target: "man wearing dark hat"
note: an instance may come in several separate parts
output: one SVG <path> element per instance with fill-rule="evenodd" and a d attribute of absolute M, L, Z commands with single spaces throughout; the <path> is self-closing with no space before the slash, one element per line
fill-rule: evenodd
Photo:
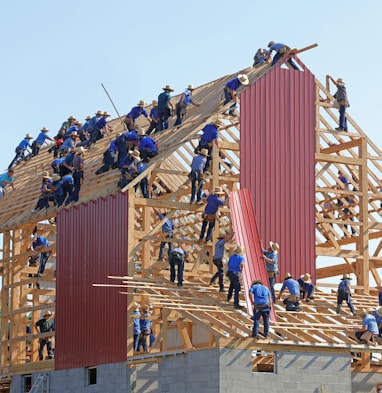
<path fill-rule="evenodd" d="M 270 41 L 268 44 L 268 51 L 266 52 L 267 60 L 269 60 L 273 51 L 277 52 L 276 53 L 273 58 L 271 65 L 274 66 L 278 61 L 280 59 L 288 52 L 290 51 L 290 47 L 284 44 L 280 43 L 275 43 L 274 41 Z M 297 66 L 294 62 L 292 58 L 291 58 L 287 61 L 293 69 L 298 70 L 300 69 Z"/>
<path fill-rule="evenodd" d="M 305 273 L 303 276 L 302 274 L 298 280 L 297 280 L 300 286 L 300 298 L 304 300 L 305 303 L 309 302 L 314 299 L 314 286 L 311 281 L 311 277 L 309 273 Z"/>
<path fill-rule="evenodd" d="M 161 89 L 164 90 L 158 97 L 158 109 L 159 123 L 158 130 L 161 131 L 168 129 L 169 124 L 168 123 L 168 118 L 170 117 L 171 113 L 174 109 L 173 103 L 171 101 L 171 95 L 170 93 L 174 91 L 172 87 L 168 85 Z"/>
<path fill-rule="evenodd" d="M 280 300 L 283 292 L 286 288 L 289 292 L 289 296 L 283 301 L 286 306 L 286 310 L 289 311 L 297 311 L 299 310 L 300 288 L 298 281 L 294 280 L 291 274 L 290 273 L 286 273 L 284 277 L 284 281 L 279 293 L 277 300 Z"/>
<path fill-rule="evenodd" d="M 26 150 L 27 152 L 29 147 L 31 149 L 31 145 L 30 140 L 34 138 L 30 134 L 26 134 L 25 138 L 22 140 L 16 148 L 15 151 L 16 154 L 14 158 L 11 162 L 8 167 L 8 169 L 10 169 L 24 158 Z"/>
<path fill-rule="evenodd" d="M 36 322 L 35 326 L 37 333 L 45 333 L 54 331 L 54 322 L 52 318 L 52 314 L 50 311 L 46 311 L 43 315 L 43 318 Z M 43 351 L 46 344 L 49 359 L 54 359 L 54 353 L 53 353 L 51 337 L 44 337 L 39 339 L 39 348 L 38 352 L 40 361 L 44 360 Z"/>
<path fill-rule="evenodd" d="M 327 76 L 334 84 L 337 88 L 336 93 L 332 96 L 336 99 L 339 110 L 339 127 L 335 128 L 338 131 L 348 131 L 346 114 L 346 110 L 350 105 L 348 100 L 346 88 L 345 83 L 341 77 L 336 80 L 329 75 Z"/>
<path fill-rule="evenodd" d="M 204 182 L 204 169 L 207 159 L 208 153 L 208 149 L 202 148 L 199 152 L 193 159 L 191 163 L 191 170 L 190 174 L 191 184 L 191 193 L 190 204 L 194 203 L 196 197 L 197 204 L 203 204 L 202 200 L 201 202 Z M 198 187 L 196 187 L 196 183 L 198 183 Z"/>
<path fill-rule="evenodd" d="M 268 338 L 269 328 L 270 312 L 272 303 L 271 298 L 271 294 L 268 288 L 264 286 L 262 280 L 254 280 L 251 285 L 251 287 L 249 290 L 249 297 L 251 302 L 253 306 L 253 316 L 254 324 L 252 332 L 252 337 L 257 339 L 259 330 L 260 320 L 261 316 L 263 318 L 264 328 L 264 337 Z"/>
<path fill-rule="evenodd" d="M 227 296 L 227 303 L 231 300 L 233 294 L 234 297 L 234 309 L 240 309 L 242 308 L 239 303 L 239 296 L 241 288 L 241 276 L 243 265 L 245 261 L 244 256 L 245 251 L 243 247 L 237 246 L 234 250 L 228 261 L 227 270 L 227 274 L 229 281 L 230 279 L 230 284 Z"/>
<path fill-rule="evenodd" d="M 256 67 L 257 65 L 261 65 L 265 64 L 267 59 L 266 50 L 259 48 L 255 54 L 254 56 L 254 60 L 253 67 Z"/>
<path fill-rule="evenodd" d="M 278 243 L 270 241 L 268 250 L 263 249 L 263 253 L 264 259 L 266 263 L 266 268 L 269 282 L 269 286 L 271 291 L 273 303 L 277 302 L 276 301 L 276 297 L 274 289 L 278 272 L 278 253 L 279 247 Z"/>
<path fill-rule="evenodd" d="M 218 240 L 215 245 L 214 251 L 213 262 L 215 266 L 216 266 L 218 270 L 215 274 L 210 281 L 210 285 L 214 284 L 217 278 L 219 279 L 219 292 L 224 292 L 224 274 L 223 261 L 225 249 L 225 244 L 231 240 L 234 236 L 234 232 L 227 233 L 222 231 L 218 236 Z"/>
<path fill-rule="evenodd" d="M 350 280 L 352 279 L 348 274 L 344 274 L 338 286 L 337 295 L 337 304 L 336 313 L 339 314 L 342 303 L 345 299 L 350 310 L 355 317 L 356 313 L 352 304 L 351 295 Z"/>

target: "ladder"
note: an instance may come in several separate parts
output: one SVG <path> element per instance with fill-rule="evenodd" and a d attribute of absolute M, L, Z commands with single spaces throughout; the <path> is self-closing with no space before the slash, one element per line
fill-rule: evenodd
<path fill-rule="evenodd" d="M 38 375 L 38 376 L 34 382 L 31 389 L 29 393 L 49 393 L 49 374 L 47 373 L 43 373 Z"/>

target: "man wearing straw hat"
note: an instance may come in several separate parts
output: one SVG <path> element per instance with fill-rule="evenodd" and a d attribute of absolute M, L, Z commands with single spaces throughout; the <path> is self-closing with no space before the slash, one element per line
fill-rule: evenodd
<path fill-rule="evenodd" d="M 35 326 L 37 333 L 45 333 L 54 331 L 54 322 L 52 318 L 52 313 L 49 311 L 44 311 L 43 318 L 36 322 Z M 39 339 L 39 347 L 38 351 L 39 355 L 39 359 L 40 361 L 44 360 L 43 351 L 46 344 L 48 356 L 49 360 L 54 358 L 54 353 L 53 353 L 51 337 L 44 337 Z"/>
<path fill-rule="evenodd" d="M 276 282 L 276 278 L 278 274 L 278 254 L 279 246 L 277 242 L 270 241 L 268 250 L 263 250 L 263 254 L 266 265 L 267 274 L 269 282 L 269 285 L 272 296 L 273 303 L 276 303 L 276 297 L 275 293 L 274 288 Z"/>
<path fill-rule="evenodd" d="M 79 194 L 83 180 L 84 176 L 85 168 L 84 161 L 84 157 L 83 157 L 85 150 L 83 147 L 79 147 L 75 149 L 75 155 L 73 159 L 73 177 L 74 183 L 73 190 L 70 201 L 70 202 L 67 203 L 73 202 L 78 202 L 79 198 Z"/>
<path fill-rule="evenodd" d="M 187 106 L 191 104 L 195 106 L 195 107 L 199 107 L 199 104 L 194 103 L 194 102 L 192 98 L 192 93 L 195 88 L 191 85 L 189 85 L 186 89 L 181 95 L 180 99 L 176 105 L 176 113 L 177 117 L 174 126 L 177 126 L 182 124 L 183 118 L 185 116 L 186 112 Z"/>
<path fill-rule="evenodd" d="M 162 131 L 166 129 L 168 129 L 169 123 L 168 125 L 168 120 L 171 114 L 171 113 L 174 109 L 173 103 L 171 101 L 171 94 L 169 94 L 175 90 L 169 85 L 167 85 L 161 90 L 165 90 L 158 96 L 158 110 L 159 120 L 158 131 Z"/>
<path fill-rule="evenodd" d="M 190 204 L 194 203 L 196 197 L 197 204 L 203 204 L 202 200 L 202 196 L 204 181 L 204 169 L 207 159 L 208 153 L 208 149 L 203 148 L 199 152 L 193 159 L 191 163 L 191 170 L 190 174 L 191 184 L 191 193 Z M 198 187 L 195 185 L 198 184 Z"/>
<path fill-rule="evenodd" d="M 154 130 L 154 133 L 158 132 L 159 121 L 158 102 L 157 100 L 153 100 L 152 103 L 152 107 L 149 114 L 150 119 L 151 119 L 149 128 L 147 129 L 146 134 L 146 135 L 150 135 Z"/>
<path fill-rule="evenodd" d="M 340 309 L 344 300 L 346 301 L 349 308 L 353 315 L 356 316 L 356 313 L 354 308 L 352 304 L 351 295 L 350 280 L 353 280 L 352 279 L 349 274 L 343 274 L 343 276 L 338 286 L 337 295 L 337 304 L 336 313 L 338 314 L 340 313 Z"/>
<path fill-rule="evenodd" d="M 245 251 L 243 247 L 237 246 L 234 250 L 228 261 L 227 272 L 227 276 L 230 281 L 230 284 L 227 296 L 227 302 L 230 302 L 233 294 L 234 298 L 234 309 L 240 309 L 242 308 L 239 303 L 239 296 L 241 288 L 241 274 L 243 265 L 245 261 L 244 256 Z"/>
<path fill-rule="evenodd" d="M 151 123 L 151 119 L 147 112 L 145 108 L 146 104 L 145 100 L 140 100 L 138 104 L 132 108 L 128 114 L 127 113 L 125 120 L 123 121 L 127 124 L 128 130 L 130 130 L 134 129 L 134 125 L 136 120 L 141 116 L 144 116 Z"/>
<path fill-rule="evenodd" d="M 299 308 L 300 292 L 300 287 L 298 281 L 294 280 L 291 274 L 287 272 L 284 277 L 284 281 L 279 293 L 277 300 L 280 300 L 283 293 L 285 289 L 288 289 L 289 293 L 288 297 L 283 300 L 283 301 L 286 306 L 286 311 L 299 311 L 300 307 Z"/>
<path fill-rule="evenodd" d="M 208 224 L 208 228 L 206 238 L 206 242 L 210 241 L 212 237 L 212 233 L 215 226 L 216 216 L 219 207 L 224 205 L 225 202 L 220 198 L 225 193 L 221 187 L 215 187 L 214 192 L 207 196 L 207 204 L 204 211 L 203 215 L 203 219 L 201 231 L 199 241 L 203 241 L 206 229 Z"/>
<path fill-rule="evenodd" d="M 31 155 L 33 156 L 37 156 L 41 147 L 44 143 L 47 143 L 46 140 L 49 140 L 54 142 L 54 139 L 48 136 L 47 133 L 50 131 L 45 127 L 43 127 L 40 132 L 36 139 L 33 142 L 31 147 L 32 151 Z"/>
<path fill-rule="evenodd" d="M 341 77 L 336 80 L 329 75 L 327 76 L 334 84 L 337 88 L 336 92 L 333 96 L 336 100 L 337 104 L 339 108 L 339 127 L 335 128 L 338 131 L 348 131 L 348 128 L 346 114 L 346 110 L 350 105 L 348 99 L 345 83 Z"/>
<path fill-rule="evenodd" d="M 254 326 L 252 332 L 252 337 L 256 339 L 258 338 L 259 327 L 260 323 L 260 318 L 263 317 L 264 329 L 264 337 L 268 338 L 269 328 L 270 312 L 272 303 L 271 298 L 271 294 L 268 288 L 264 286 L 262 280 L 254 280 L 251 285 L 251 287 L 249 290 L 249 297 L 251 302 L 253 306 L 253 314 Z"/>
<path fill-rule="evenodd" d="M 232 101 L 234 102 L 224 114 L 227 115 L 235 116 L 235 110 L 238 104 L 237 103 L 238 99 L 237 95 L 237 91 L 241 86 L 245 86 L 249 84 L 249 80 L 247 74 L 238 74 L 238 76 L 228 82 L 224 88 L 224 97 L 225 99 L 223 105 L 225 105 Z"/>
<path fill-rule="evenodd" d="M 314 286 L 311 281 L 311 277 L 309 273 L 305 273 L 303 276 L 302 274 L 298 280 L 297 280 L 300 286 L 300 298 L 305 302 L 307 303 L 314 299 Z"/>
<path fill-rule="evenodd" d="M 370 341 L 374 345 L 378 345 L 376 340 L 379 333 L 378 326 L 376 320 L 374 316 L 369 314 L 366 309 L 360 309 L 359 315 L 362 319 L 362 328 L 356 331 L 355 330 L 355 335 L 361 344 L 366 344 Z"/>
<path fill-rule="evenodd" d="M 22 140 L 16 148 L 15 151 L 16 154 L 14 158 L 11 162 L 8 167 L 8 169 L 10 169 L 24 158 L 26 150 L 27 152 L 29 147 L 30 148 L 31 148 L 31 144 L 30 142 L 33 138 L 30 134 L 26 134 L 25 138 Z"/>

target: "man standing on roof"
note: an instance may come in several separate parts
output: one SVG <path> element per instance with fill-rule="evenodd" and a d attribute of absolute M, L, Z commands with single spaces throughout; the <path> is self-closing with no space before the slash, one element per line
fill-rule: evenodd
<path fill-rule="evenodd" d="M 162 234 L 168 239 L 172 239 L 173 237 L 173 231 L 175 230 L 175 226 L 173 220 L 169 219 L 168 218 L 162 226 Z M 162 241 L 160 245 L 158 260 L 160 261 L 163 260 L 164 256 L 164 249 L 167 242 L 168 245 L 168 255 L 171 253 L 172 249 L 172 242 L 170 242 Z M 154 210 L 158 218 L 162 221 L 167 213 L 165 210 L 164 214 L 163 214 L 158 211 L 154 208 Z"/>
<path fill-rule="evenodd" d="M 271 306 L 272 305 L 271 296 L 269 289 L 265 286 L 261 280 L 254 280 L 251 285 L 251 287 L 249 290 L 249 297 L 251 302 L 253 306 L 253 316 L 254 324 L 252 332 L 252 337 L 256 339 L 258 338 L 260 319 L 262 316 L 264 325 L 264 337 L 267 338 L 269 333 L 269 326 Z"/>
<path fill-rule="evenodd" d="M 274 66 L 278 61 L 280 59 L 288 52 L 290 51 L 290 47 L 284 44 L 280 43 L 275 43 L 274 41 L 270 41 L 268 44 L 268 51 L 266 52 L 267 56 L 267 61 L 269 60 L 273 51 L 277 52 L 276 53 L 273 58 L 271 65 Z M 297 66 L 294 62 L 292 58 L 291 58 L 287 61 L 293 69 L 298 70 L 300 69 Z"/>
<path fill-rule="evenodd" d="M 37 138 L 36 138 L 32 144 L 31 148 L 32 150 L 32 157 L 35 156 L 37 156 L 41 147 L 44 143 L 47 143 L 46 140 L 49 140 L 54 142 L 54 139 L 48 136 L 47 133 L 50 131 L 45 127 L 43 127 Z"/>
<path fill-rule="evenodd" d="M 300 298 L 304 300 L 307 303 L 314 299 L 314 286 L 311 281 L 311 277 L 309 273 L 305 273 L 304 275 L 300 275 L 302 276 L 297 280 L 300 286 Z"/>
<path fill-rule="evenodd" d="M 172 87 L 168 85 L 161 89 L 164 90 L 158 97 L 158 104 L 159 126 L 159 131 L 164 131 L 162 130 L 168 129 L 169 123 L 168 125 L 168 120 L 171 114 L 174 109 L 174 107 L 171 101 L 171 95 L 170 93 L 174 91 Z"/>
<path fill-rule="evenodd" d="M 243 247 L 237 246 L 234 250 L 228 261 L 227 270 L 227 276 L 230 281 L 230 284 L 227 296 L 227 302 L 230 302 L 233 294 L 234 298 L 234 309 L 240 309 L 242 308 L 239 303 L 239 296 L 241 288 L 241 277 L 243 265 L 245 261 L 244 256 L 245 251 Z"/>
<path fill-rule="evenodd" d="M 196 197 L 197 204 L 203 204 L 202 200 L 202 196 L 204 181 L 204 169 L 207 161 L 208 149 L 202 148 L 199 152 L 193 159 L 191 163 L 191 170 L 190 174 L 191 182 L 191 193 L 190 204 L 194 203 Z M 196 183 L 199 183 L 197 188 Z"/>
<path fill-rule="evenodd" d="M 159 121 L 158 105 L 158 101 L 157 100 L 153 100 L 152 103 L 152 108 L 151 108 L 149 116 L 151 120 L 150 122 L 150 126 L 146 132 L 146 135 L 150 135 L 152 132 L 152 131 L 156 132 L 158 131 Z"/>
<path fill-rule="evenodd" d="M 188 85 L 186 89 L 181 95 L 180 99 L 176 105 L 176 113 L 177 117 L 174 126 L 177 126 L 182 124 L 183 118 L 185 116 L 187 107 L 190 104 L 194 105 L 195 107 L 199 107 L 199 104 L 194 103 L 192 97 L 191 98 L 194 88 L 192 85 Z"/>
<path fill-rule="evenodd" d="M 254 56 L 254 60 L 253 67 L 259 66 L 265 64 L 267 61 L 267 54 L 265 49 L 259 48 L 255 54 Z"/>
<path fill-rule="evenodd" d="M 280 290 L 277 300 L 280 300 L 283 293 L 285 289 L 288 289 L 290 293 L 288 297 L 283 301 L 286 306 L 286 310 L 289 311 L 297 311 L 299 310 L 300 288 L 298 281 L 294 280 L 291 274 L 290 273 L 286 273 L 284 277 L 284 282 Z"/>
<path fill-rule="evenodd" d="M 148 114 L 145 108 L 146 104 L 144 100 L 140 100 L 138 104 L 132 108 L 128 114 L 127 113 L 125 120 L 123 121 L 127 124 L 128 130 L 133 130 L 134 128 L 135 122 L 137 118 L 139 118 L 142 114 L 151 123 L 151 119 Z"/>
<path fill-rule="evenodd" d="M 12 168 L 9 168 L 8 171 L 0 176 L 0 199 L 4 198 L 5 191 L 5 187 L 9 185 L 11 186 L 13 190 L 15 189 L 14 185 L 14 181 L 13 177 L 14 171 Z"/>
<path fill-rule="evenodd" d="M 337 304 L 336 313 L 338 314 L 340 313 L 340 309 L 344 300 L 346 301 L 349 308 L 353 315 L 356 316 L 356 313 L 354 308 L 352 304 L 351 295 L 350 280 L 353 280 L 352 279 L 349 274 L 344 274 L 338 286 L 337 295 Z"/>
<path fill-rule="evenodd" d="M 274 288 L 276 282 L 276 278 L 278 274 L 278 253 L 279 247 L 278 243 L 273 243 L 275 242 L 270 241 L 268 250 L 263 249 L 263 253 L 264 259 L 266 263 L 266 268 L 269 282 L 269 286 L 271 291 L 273 303 L 276 303 L 276 297 L 275 293 Z"/>
<path fill-rule="evenodd" d="M 225 249 L 225 244 L 230 241 L 233 237 L 235 232 L 230 232 L 228 233 L 224 232 L 220 232 L 218 236 L 218 240 L 215 245 L 214 251 L 213 262 L 215 266 L 216 266 L 218 270 L 210 280 L 210 285 L 213 285 L 217 278 L 219 281 L 219 292 L 225 292 L 224 287 L 224 272 L 223 261 Z"/>
<path fill-rule="evenodd" d="M 235 110 L 238 104 L 237 90 L 242 86 L 245 86 L 249 84 L 249 80 L 247 74 L 239 74 L 237 77 L 231 80 L 225 85 L 224 90 L 224 95 L 225 99 L 223 105 L 225 105 L 232 101 L 233 103 L 228 110 L 224 112 L 225 115 L 229 115 L 236 116 Z"/>
<path fill-rule="evenodd" d="M 338 104 L 339 110 L 339 127 L 335 128 L 335 130 L 340 131 L 348 131 L 347 121 L 346 114 L 346 110 L 350 105 L 348 100 L 346 88 L 345 83 L 341 77 L 336 80 L 329 75 L 327 76 L 334 84 L 337 88 L 336 92 L 333 96 L 336 100 Z"/>
<path fill-rule="evenodd" d="M 78 202 L 79 198 L 79 194 L 81 187 L 81 185 L 83 181 L 85 169 L 84 160 L 84 151 L 85 151 L 83 147 L 80 147 L 76 148 L 74 157 L 73 162 L 73 177 L 74 183 L 73 192 L 70 201 L 66 203 L 74 202 Z"/>
<path fill-rule="evenodd" d="M 10 169 L 24 158 L 25 152 L 28 151 L 28 148 L 31 148 L 30 140 L 34 138 L 30 134 L 26 134 L 25 138 L 22 140 L 16 148 L 15 151 L 16 154 L 14 158 L 8 167 Z"/>

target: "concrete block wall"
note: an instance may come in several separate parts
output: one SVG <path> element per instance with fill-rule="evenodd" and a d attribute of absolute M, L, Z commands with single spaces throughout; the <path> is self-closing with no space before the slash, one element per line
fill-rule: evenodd
<path fill-rule="evenodd" d="M 375 387 L 377 383 L 382 383 L 382 373 L 352 373 L 352 393 L 376 393 Z"/>

